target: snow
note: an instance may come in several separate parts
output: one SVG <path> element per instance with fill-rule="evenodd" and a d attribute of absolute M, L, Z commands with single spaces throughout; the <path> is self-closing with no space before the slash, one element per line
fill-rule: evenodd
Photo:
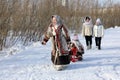
<path fill-rule="evenodd" d="M 0 80 L 120 80 L 120 35 L 119 37 L 120 31 L 120 27 L 116 27 L 114 28 L 110 28 L 105 30 L 105 34 L 102 40 L 102 50 L 97 50 L 95 47 L 94 37 L 93 40 L 93 45 L 91 50 L 86 50 L 85 41 L 83 36 L 79 35 L 79 38 L 82 44 L 84 45 L 85 49 L 85 53 L 83 57 L 85 59 L 82 61 L 73 63 L 71 62 L 70 64 L 65 70 L 61 71 L 57 71 L 53 68 L 50 55 L 51 49 L 51 42 L 49 41 L 46 46 L 41 45 L 40 42 L 37 42 L 28 47 L 24 48 L 20 48 L 20 49 L 17 54 L 6 56 L 1 56 L 0 59 Z"/>

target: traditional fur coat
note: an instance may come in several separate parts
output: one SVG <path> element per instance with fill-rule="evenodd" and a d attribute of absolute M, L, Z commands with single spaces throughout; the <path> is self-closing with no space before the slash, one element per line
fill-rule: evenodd
<path fill-rule="evenodd" d="M 46 43 L 50 38 L 52 42 L 52 46 L 51 59 L 53 63 L 53 64 L 58 65 L 65 65 L 70 63 L 70 60 L 68 48 L 68 44 L 66 44 L 70 41 L 70 37 L 68 31 L 65 26 L 61 23 L 60 24 L 59 18 L 57 15 L 56 17 L 58 21 L 58 24 L 54 26 L 52 23 L 49 25 L 47 30 L 44 35 L 44 39 L 43 39 Z"/>

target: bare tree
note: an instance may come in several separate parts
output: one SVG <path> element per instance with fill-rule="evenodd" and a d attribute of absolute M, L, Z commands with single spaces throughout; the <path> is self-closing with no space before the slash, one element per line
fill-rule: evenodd
<path fill-rule="evenodd" d="M 115 4 L 114 5 L 113 0 L 105 0 L 105 2 L 101 5 L 99 1 L 100 0 L 73 0 L 69 1 L 69 5 L 65 6 L 62 5 L 61 0 L 34 0 L 36 1 L 30 0 L 0 0 L 0 41 L 0 50 L 2 50 L 4 48 L 8 48 L 16 44 L 17 44 L 18 41 L 21 41 L 21 44 L 26 45 L 28 45 L 30 41 L 31 42 L 40 41 L 42 35 L 45 31 L 50 22 L 51 15 L 55 14 L 59 15 L 63 18 L 64 22 L 68 27 L 70 30 L 74 30 L 76 32 L 80 32 L 83 21 L 83 18 L 86 16 L 91 16 L 93 20 L 94 23 L 97 17 L 98 19 L 98 17 L 102 19 L 103 23 L 106 28 L 117 25 L 120 26 L 120 8 L 119 3 Z"/>

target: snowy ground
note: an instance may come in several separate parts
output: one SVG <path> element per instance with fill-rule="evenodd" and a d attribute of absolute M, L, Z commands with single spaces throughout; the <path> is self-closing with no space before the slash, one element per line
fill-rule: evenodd
<path fill-rule="evenodd" d="M 103 39 L 102 40 L 102 50 L 98 50 L 95 48 L 94 37 L 93 40 L 93 48 L 90 50 L 86 50 L 86 47 L 85 50 L 84 59 L 82 62 L 78 62 L 72 63 L 68 66 L 68 68 L 62 71 L 56 71 L 53 67 L 50 58 L 50 52 L 51 50 L 50 45 L 51 47 L 50 42 L 45 46 L 43 46 L 38 42 L 26 48 L 19 53 L 20 54 L 5 56 L 7 57 L 0 57 L 0 80 L 120 80 L 120 35 L 119 37 L 120 32 L 120 28 L 112 28 L 105 30 L 105 35 Z M 83 45 L 85 46 L 85 41 L 83 37 L 79 36 L 79 38 Z"/>

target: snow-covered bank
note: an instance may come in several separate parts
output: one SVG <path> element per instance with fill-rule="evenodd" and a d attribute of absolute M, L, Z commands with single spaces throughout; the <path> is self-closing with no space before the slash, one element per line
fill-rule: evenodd
<path fill-rule="evenodd" d="M 18 54 L 7 57 L 0 59 L 0 80 L 120 80 L 120 35 L 119 37 L 120 32 L 120 28 L 118 27 L 114 28 L 106 29 L 104 37 L 102 40 L 102 50 L 98 50 L 95 48 L 94 37 L 93 39 L 93 43 L 92 50 L 86 50 L 86 47 L 85 49 L 84 60 L 81 62 L 71 63 L 65 70 L 61 71 L 55 71 L 50 60 L 51 44 L 49 41 L 46 46 L 42 46 L 40 43 L 40 42 L 35 43 L 32 45 L 28 47 L 23 50 Z M 79 38 L 81 42 L 84 46 L 85 48 L 85 41 L 83 37 L 79 36 Z"/>

